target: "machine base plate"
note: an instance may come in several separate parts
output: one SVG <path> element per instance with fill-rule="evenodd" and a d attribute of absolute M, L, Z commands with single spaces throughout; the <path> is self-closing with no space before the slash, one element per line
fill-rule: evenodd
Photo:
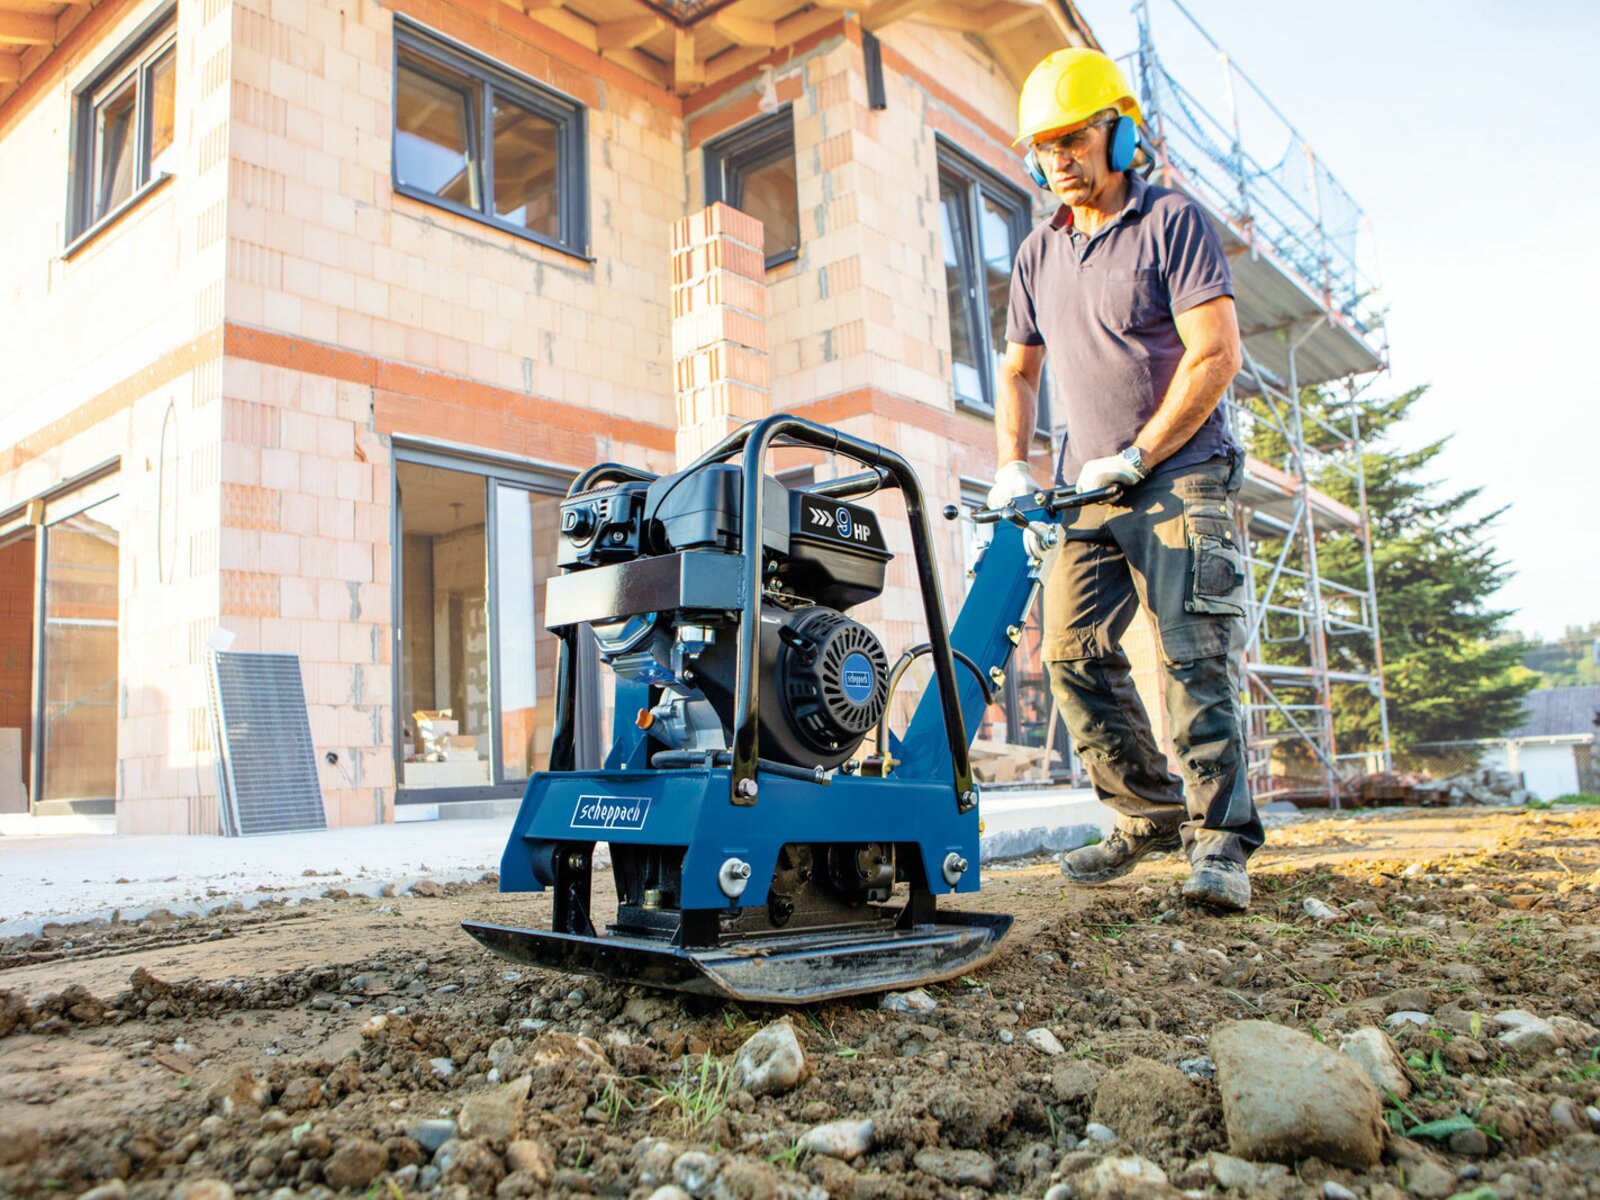
<path fill-rule="evenodd" d="M 904 988 L 946 980 L 975 970 L 992 957 L 1014 922 L 1010 915 L 940 911 L 938 923 L 885 931 L 880 926 L 858 936 L 836 931 L 767 936 L 725 946 L 685 948 L 654 940 L 616 935 L 584 936 L 466 921 L 463 928 L 498 956 L 554 970 L 593 974 L 623 982 L 757 1003 L 799 1004 Z"/>

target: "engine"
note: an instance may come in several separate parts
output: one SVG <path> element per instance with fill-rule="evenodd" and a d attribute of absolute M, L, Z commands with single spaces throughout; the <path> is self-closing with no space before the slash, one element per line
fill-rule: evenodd
<path fill-rule="evenodd" d="M 636 718 L 652 739 L 671 751 L 712 752 L 729 747 L 733 731 L 739 614 L 745 607 L 746 570 L 741 546 L 742 470 L 737 464 L 717 463 L 653 480 L 612 483 L 570 496 L 561 506 L 559 565 L 567 571 L 549 584 L 547 624 L 589 623 L 603 660 L 622 679 L 648 685 L 651 702 Z M 865 508 L 800 490 L 791 491 L 769 477 L 763 480 L 762 591 L 759 607 L 760 757 L 801 768 L 836 768 L 848 760 L 882 716 L 887 696 L 888 659 L 876 635 L 845 612 L 881 594 L 890 554 L 875 515 Z"/>

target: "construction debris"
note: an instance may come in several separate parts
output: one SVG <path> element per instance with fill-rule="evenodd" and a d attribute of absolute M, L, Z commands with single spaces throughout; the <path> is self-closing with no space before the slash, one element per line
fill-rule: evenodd
<path fill-rule="evenodd" d="M 1389 805 L 1427 806 L 1492 805 L 1524 805 L 1536 797 L 1523 787 L 1515 774 L 1490 767 L 1484 768 L 1438 780 L 1422 772 L 1383 772 L 1365 776 L 1355 782 L 1345 800 L 1362 807 Z"/>

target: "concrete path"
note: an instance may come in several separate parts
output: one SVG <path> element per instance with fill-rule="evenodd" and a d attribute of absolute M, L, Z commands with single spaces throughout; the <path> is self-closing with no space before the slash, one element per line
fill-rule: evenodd
<path fill-rule="evenodd" d="M 486 871 L 497 870 L 511 825 L 509 816 L 490 819 L 417 822 L 243 838 L 183 836 L 136 836 L 10 837 L 0 840 L 0 937 L 36 931 L 46 922 L 108 918 L 117 910 L 126 921 L 161 907 L 179 913 L 206 910 L 238 900 L 248 907 L 267 899 L 314 897 L 331 888 L 376 895 L 387 884 L 401 889 L 422 878 L 446 881 L 477 878 Z"/>
<path fill-rule="evenodd" d="M 473 878 L 498 869 L 516 806 L 511 803 L 492 816 L 476 819 L 410 820 L 397 824 L 246 838 L 92 835 L 0 838 L 0 937 L 37 933 L 45 924 L 113 917 L 132 921 L 157 908 L 182 913 L 210 910 L 237 901 L 249 907 L 268 899 L 314 898 L 335 887 L 354 894 L 376 895 L 387 886 L 401 891 L 423 877 L 443 882 Z M 1082 845 L 1092 831 L 1108 832 L 1113 815 L 1089 791 L 1057 788 L 1025 791 L 993 789 L 983 797 L 983 862 Z"/>

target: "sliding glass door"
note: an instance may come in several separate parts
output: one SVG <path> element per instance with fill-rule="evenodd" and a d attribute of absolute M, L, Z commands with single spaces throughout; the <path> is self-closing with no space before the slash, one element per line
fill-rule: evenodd
<path fill-rule="evenodd" d="M 498 689 L 498 755 L 501 778 L 519 781 L 548 766 L 554 724 L 557 639 L 543 628 L 545 583 L 555 572 L 560 497 L 542 494 L 523 487 L 495 482 L 495 557 L 497 632 L 496 656 Z"/>
<path fill-rule="evenodd" d="M 400 702 L 399 771 L 401 803 L 516 795 L 530 774 L 547 768 L 553 734 L 558 640 L 544 629 L 546 581 L 555 574 L 559 508 L 567 480 L 492 460 L 456 457 L 424 448 L 403 447 L 396 455 L 396 664 Z"/>

